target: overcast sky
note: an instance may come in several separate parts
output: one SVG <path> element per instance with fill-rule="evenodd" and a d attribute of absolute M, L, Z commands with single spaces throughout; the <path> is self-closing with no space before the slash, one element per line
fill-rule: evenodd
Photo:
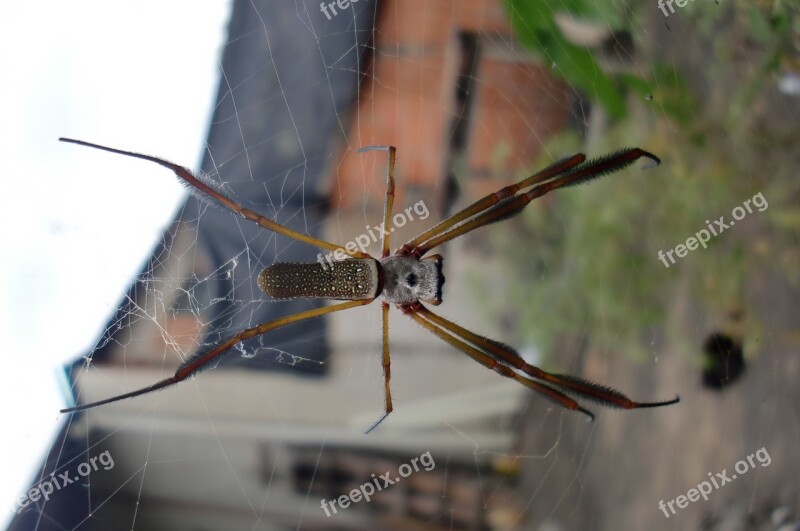
<path fill-rule="evenodd" d="M 63 135 L 155 155 L 195 168 L 199 164 L 219 76 L 220 55 L 229 13 L 229 0 L 156 2 L 151 0 L 125 3 L 93 1 L 71 3 L 48 1 L 3 3 L 0 9 L 0 70 L 3 74 L 0 120 L 0 173 L 3 201 L 0 210 L 0 339 L 3 343 L 0 388 L 7 441 L 0 456 L 0 498 L 7 505 L 0 524 L 4 528 L 12 515 L 14 501 L 25 491 L 61 423 L 58 411 L 65 403 L 66 384 L 60 372 L 63 364 L 90 350 L 186 193 L 169 172 L 147 163 L 58 142 Z"/>

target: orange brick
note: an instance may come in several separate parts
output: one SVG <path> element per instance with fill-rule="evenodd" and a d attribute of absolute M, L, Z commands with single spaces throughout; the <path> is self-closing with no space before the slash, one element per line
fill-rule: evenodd
<path fill-rule="evenodd" d="M 447 158 L 447 136 L 454 113 L 455 83 L 459 53 L 455 34 L 446 27 L 434 27 L 424 14 L 442 16 L 448 21 L 452 18 L 449 10 L 444 10 L 439 2 L 388 2 L 381 15 L 382 25 L 378 32 L 378 50 L 373 58 L 373 65 L 361 88 L 358 108 L 349 129 L 350 148 L 372 145 L 395 145 L 398 149 L 396 202 L 404 205 L 405 189 L 410 186 L 429 188 L 433 191 L 441 189 Z M 385 189 L 383 178 L 385 158 L 367 161 L 353 149 L 345 153 L 338 167 L 332 201 L 338 209 L 381 206 Z M 419 8 L 427 4 L 428 10 Z"/>
<path fill-rule="evenodd" d="M 469 135 L 469 165 L 472 176 L 491 177 L 491 182 L 471 184 L 478 189 L 472 195 L 482 195 L 501 184 L 509 182 L 521 168 L 530 167 L 539 154 L 542 144 L 551 136 L 566 125 L 570 111 L 570 100 L 567 86 L 556 78 L 545 68 L 537 64 L 517 58 L 507 58 L 489 54 L 481 57 L 478 70 L 480 83 L 475 83 L 472 120 Z"/>
<path fill-rule="evenodd" d="M 383 202 L 385 161 L 384 154 L 359 155 L 354 149 L 370 145 L 395 145 L 398 149 L 396 203 L 403 205 L 408 186 L 420 187 L 433 204 L 439 204 L 450 154 L 449 134 L 456 115 L 456 82 L 462 60 L 458 34 L 465 31 L 479 33 L 479 64 L 472 88 L 468 138 L 470 181 L 468 193 L 473 196 L 481 195 L 511 180 L 521 168 L 531 167 L 544 141 L 565 125 L 569 115 L 569 95 L 565 85 L 554 78 L 547 69 L 537 65 L 519 48 L 512 51 L 497 48 L 494 42 L 510 42 L 510 24 L 501 0 L 463 0 L 455 2 L 428 0 L 386 0 L 381 7 L 372 64 L 361 86 L 359 100 L 348 129 L 348 148 L 336 169 L 332 199 L 335 209 L 380 208 Z M 496 40 L 491 33 L 503 34 Z"/>
<path fill-rule="evenodd" d="M 449 40 L 453 24 L 453 3 L 440 0 L 384 0 L 381 5 L 376 36 L 376 44 L 379 50 L 393 49 L 397 47 L 444 47 Z"/>
<path fill-rule="evenodd" d="M 454 12 L 456 16 L 456 24 L 460 31 L 467 31 L 483 33 L 492 32 L 500 33 L 508 35 L 511 34 L 511 26 L 507 12 L 503 5 L 502 0 L 462 0 L 455 3 Z"/>

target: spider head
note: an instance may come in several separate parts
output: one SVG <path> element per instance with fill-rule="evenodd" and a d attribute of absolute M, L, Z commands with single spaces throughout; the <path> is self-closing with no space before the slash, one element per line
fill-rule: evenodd
<path fill-rule="evenodd" d="M 381 264 L 384 276 L 384 285 L 382 295 L 383 300 L 389 303 L 405 305 L 420 301 L 436 305 L 440 304 L 442 300 L 442 287 L 445 280 L 442 271 L 442 258 L 439 254 L 421 259 L 411 256 L 399 256 L 395 255 L 382 259 Z"/>

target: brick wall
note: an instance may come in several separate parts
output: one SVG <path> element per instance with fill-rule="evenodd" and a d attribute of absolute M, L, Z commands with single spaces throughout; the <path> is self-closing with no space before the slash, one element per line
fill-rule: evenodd
<path fill-rule="evenodd" d="M 361 146 L 390 144 L 398 147 L 397 186 L 397 205 L 403 205 L 409 188 L 414 188 L 433 205 L 441 204 L 449 168 L 459 150 L 466 151 L 468 166 L 467 195 L 477 197 L 509 182 L 520 170 L 530 168 L 543 142 L 565 125 L 569 115 L 569 94 L 566 87 L 515 42 L 501 0 L 473 0 L 453 2 L 422 0 L 384 0 L 379 13 L 372 60 L 362 83 L 358 105 L 349 118 L 348 133 L 349 147 L 334 170 L 332 196 L 335 207 L 341 210 L 381 209 L 384 190 L 383 176 L 385 159 L 360 155 L 354 151 Z M 464 145 L 459 146 L 454 130 L 462 119 Z M 459 96 L 459 86 L 468 90 L 466 103 Z"/>

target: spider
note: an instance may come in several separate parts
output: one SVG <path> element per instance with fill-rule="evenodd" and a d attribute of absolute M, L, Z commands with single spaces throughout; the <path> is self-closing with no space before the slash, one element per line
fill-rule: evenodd
<path fill-rule="evenodd" d="M 380 297 L 382 314 L 382 359 L 385 401 L 383 414 L 366 432 L 371 431 L 393 411 L 390 387 L 389 310 L 392 305 L 423 327 L 487 368 L 528 387 L 567 409 L 579 411 L 593 420 L 595 416 L 568 395 L 592 401 L 604 406 L 628 409 L 660 407 L 678 403 L 680 397 L 658 402 L 635 402 L 612 388 L 573 376 L 548 372 L 528 363 L 510 346 L 472 332 L 433 312 L 422 303 L 441 305 L 444 280 L 441 255 L 425 256 L 431 249 L 486 225 L 504 220 L 518 214 L 533 200 L 553 190 L 585 183 L 619 170 L 644 157 L 654 166 L 661 162 L 656 156 L 639 148 L 624 149 L 596 159 L 587 160 L 585 154 L 577 154 L 559 161 L 525 179 L 486 196 L 418 235 L 390 254 L 390 236 L 395 187 L 394 173 L 396 148 L 391 146 L 368 146 L 357 151 L 386 150 L 388 159 L 380 260 L 358 250 L 339 246 L 290 229 L 239 205 L 222 194 L 219 185 L 204 175 L 196 175 L 186 168 L 156 157 L 67 138 L 59 140 L 156 163 L 173 171 L 181 182 L 203 199 L 216 202 L 267 230 L 346 256 L 327 265 L 320 261 L 309 263 L 276 263 L 263 269 L 258 276 L 258 285 L 273 299 L 320 298 L 346 301 L 285 316 L 242 331 L 207 351 L 201 351 L 185 360 L 172 376 L 146 387 L 94 402 L 63 409 L 61 413 L 72 413 L 156 391 L 178 383 L 200 372 L 240 342 L 296 322 L 368 304 Z"/>

